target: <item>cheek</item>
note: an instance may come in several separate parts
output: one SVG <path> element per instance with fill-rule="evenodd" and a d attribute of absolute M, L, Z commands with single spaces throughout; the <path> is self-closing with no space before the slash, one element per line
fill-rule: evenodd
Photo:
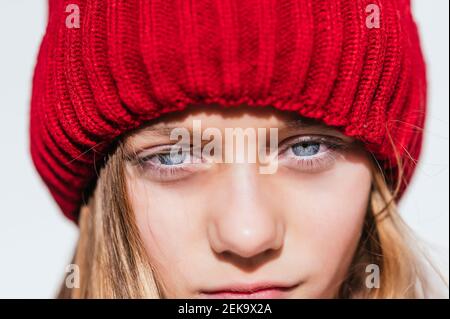
<path fill-rule="evenodd" d="M 338 163 L 334 169 L 319 175 L 303 178 L 299 177 L 285 184 L 285 191 L 289 193 L 290 200 L 282 201 L 290 204 L 284 209 L 289 212 L 291 240 L 294 244 L 302 259 L 298 262 L 308 270 L 310 282 L 314 284 L 312 289 L 320 294 L 341 282 L 346 273 L 359 241 L 367 208 L 371 184 L 371 174 L 368 165 L 362 161 L 357 162 L 347 161 L 342 163 Z"/>
<path fill-rule="evenodd" d="M 334 170 L 314 179 L 302 181 L 302 188 L 301 201 L 297 204 L 304 209 L 304 217 L 309 219 L 312 226 L 320 226 L 321 235 L 353 233 L 359 229 L 366 212 L 371 183 L 371 177 L 370 172 L 363 164 L 347 163 L 343 163 Z"/>
<path fill-rule="evenodd" d="M 187 207 L 192 207 L 188 197 L 175 195 L 169 190 L 164 190 L 160 187 L 154 187 L 149 185 L 144 181 L 136 180 L 128 183 L 128 194 L 130 194 L 130 201 L 135 215 L 137 226 L 151 264 L 157 270 L 159 280 L 164 283 L 166 287 L 170 287 L 170 291 L 165 292 L 169 294 L 173 294 L 184 293 L 178 291 L 184 286 L 182 283 L 188 280 L 185 271 L 191 268 L 188 264 L 190 259 L 185 257 L 196 249 L 192 246 L 197 242 L 195 236 L 198 232 L 192 231 L 195 227 L 198 231 L 199 223 L 192 215 Z"/>
<path fill-rule="evenodd" d="M 308 217 L 310 219 L 312 227 L 317 227 L 316 235 L 311 237 L 316 239 L 323 249 L 328 249 L 330 257 L 335 256 L 345 255 L 358 240 L 361 233 L 364 218 L 367 211 L 368 197 L 371 185 L 369 172 L 356 164 L 347 164 L 335 171 L 327 179 L 326 186 L 321 181 L 317 181 L 322 191 L 312 192 L 309 197 L 310 199 L 309 205 L 315 205 Z M 343 258 L 336 258 L 337 261 Z"/>

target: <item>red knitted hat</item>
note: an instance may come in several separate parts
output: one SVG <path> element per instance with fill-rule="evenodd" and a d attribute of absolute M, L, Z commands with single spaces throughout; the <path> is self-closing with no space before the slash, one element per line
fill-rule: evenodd
<path fill-rule="evenodd" d="M 48 25 L 41 45 L 34 76 L 30 118 L 31 151 L 34 164 L 65 215 L 76 221 L 84 190 L 95 181 L 97 165 L 102 162 L 114 141 L 122 134 L 166 113 L 181 110 L 191 104 L 218 104 L 224 106 L 237 106 L 241 104 L 257 107 L 272 106 L 278 109 L 295 111 L 302 116 L 316 119 L 362 141 L 381 163 L 392 186 L 396 184 L 397 156 L 402 158 L 404 169 L 401 192 L 408 184 L 421 150 L 426 104 L 426 85 L 425 68 L 415 23 L 412 17 L 409 0 L 118 0 L 50 0 Z M 391 146 L 391 138 L 397 151 Z"/>

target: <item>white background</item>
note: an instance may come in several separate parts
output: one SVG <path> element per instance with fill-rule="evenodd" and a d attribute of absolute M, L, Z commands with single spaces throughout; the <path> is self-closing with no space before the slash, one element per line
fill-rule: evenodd
<path fill-rule="evenodd" d="M 65 266 L 70 262 L 77 236 L 77 228 L 62 216 L 31 164 L 28 146 L 28 114 L 32 73 L 40 40 L 45 28 L 47 7 L 45 0 L 0 0 L 0 189 L 0 298 L 49 298 L 53 297 L 62 278 Z M 449 238 L 449 13 L 449 0 L 417 0 L 413 2 L 416 19 L 421 32 L 423 46 L 428 64 L 430 88 L 429 109 L 424 152 L 418 171 L 400 207 L 402 214 L 408 223 L 428 246 L 445 276 L 448 278 Z"/>

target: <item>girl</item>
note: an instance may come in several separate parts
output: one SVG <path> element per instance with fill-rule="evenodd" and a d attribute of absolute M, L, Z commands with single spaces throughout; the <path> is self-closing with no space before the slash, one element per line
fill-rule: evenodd
<path fill-rule="evenodd" d="M 79 225 L 80 235 L 73 263 L 79 268 L 80 284 L 74 290 L 64 284 L 59 297 L 83 298 L 418 298 L 429 293 L 421 260 L 396 207 L 410 181 L 421 150 L 426 104 L 425 68 L 409 0 L 242 0 L 126 0 L 49 0 L 49 20 L 36 65 L 31 110 L 31 151 L 34 163 L 63 213 Z M 200 121 L 204 139 L 196 140 L 194 125 Z M 277 164 L 268 174 L 260 171 L 265 165 Z M 180 132 L 188 133 L 187 138 L 179 140 Z"/>

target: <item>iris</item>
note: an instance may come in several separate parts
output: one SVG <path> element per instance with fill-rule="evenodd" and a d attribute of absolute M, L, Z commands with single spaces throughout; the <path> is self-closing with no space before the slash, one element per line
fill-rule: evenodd
<path fill-rule="evenodd" d="M 183 163 L 186 157 L 186 153 L 179 151 L 181 152 L 177 152 L 162 154 L 158 154 L 157 157 L 159 161 L 162 165 L 179 165 Z"/>
<path fill-rule="evenodd" d="M 292 148 L 293 153 L 297 156 L 312 156 L 317 154 L 320 148 L 320 143 L 314 142 L 304 142 L 293 145 Z"/>

